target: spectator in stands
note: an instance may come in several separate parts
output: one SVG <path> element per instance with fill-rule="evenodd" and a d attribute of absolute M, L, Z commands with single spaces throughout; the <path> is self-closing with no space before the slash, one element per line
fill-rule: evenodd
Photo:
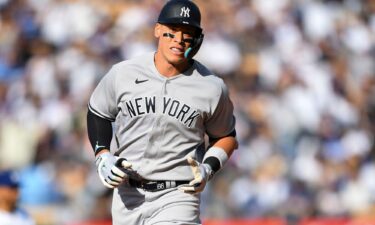
<path fill-rule="evenodd" d="M 0 171 L 0 225 L 35 225 L 34 220 L 22 209 L 18 207 L 19 185 L 19 178 L 15 171 L 9 170 Z"/>

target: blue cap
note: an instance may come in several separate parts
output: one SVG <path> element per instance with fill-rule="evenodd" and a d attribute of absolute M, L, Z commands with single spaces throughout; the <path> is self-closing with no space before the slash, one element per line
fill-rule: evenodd
<path fill-rule="evenodd" d="M 5 171 L 0 171 L 0 187 L 2 186 L 14 188 L 18 188 L 19 186 L 19 178 L 18 174 L 14 171 L 10 170 L 3 170 Z"/>

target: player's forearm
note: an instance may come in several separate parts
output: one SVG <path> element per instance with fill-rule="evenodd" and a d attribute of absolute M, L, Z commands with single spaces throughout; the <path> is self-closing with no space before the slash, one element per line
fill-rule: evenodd
<path fill-rule="evenodd" d="M 231 136 L 226 136 L 228 137 L 225 137 L 218 139 L 211 143 L 211 146 L 219 147 L 219 148 L 223 149 L 226 153 L 228 157 L 230 157 L 234 150 L 238 148 L 238 143 L 236 138 Z"/>

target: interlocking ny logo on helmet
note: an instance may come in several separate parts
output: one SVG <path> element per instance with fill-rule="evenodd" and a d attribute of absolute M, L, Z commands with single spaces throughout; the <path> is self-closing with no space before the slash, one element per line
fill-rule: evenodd
<path fill-rule="evenodd" d="M 198 29 L 199 32 L 202 32 L 202 29 L 200 25 L 201 21 L 201 14 L 199 9 L 196 4 L 191 1 L 187 0 L 171 0 L 165 4 L 161 11 L 157 22 L 163 24 L 183 24 L 192 26 Z"/>
<path fill-rule="evenodd" d="M 190 17 L 190 13 L 189 15 L 190 9 L 187 7 L 182 7 L 181 10 L 180 16 L 186 17 Z"/>

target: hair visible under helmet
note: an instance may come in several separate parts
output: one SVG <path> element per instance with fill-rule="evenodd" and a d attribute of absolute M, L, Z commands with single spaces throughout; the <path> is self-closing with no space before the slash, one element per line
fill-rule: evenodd
<path fill-rule="evenodd" d="M 198 51 L 203 41 L 204 35 L 203 36 L 201 25 L 200 27 L 201 17 L 200 10 L 196 4 L 189 0 L 169 0 L 164 6 L 161 11 L 157 22 L 161 24 L 179 24 L 191 26 L 197 29 L 197 34 L 194 38 L 192 45 L 186 50 L 184 54 L 185 58 L 192 58 Z"/>

